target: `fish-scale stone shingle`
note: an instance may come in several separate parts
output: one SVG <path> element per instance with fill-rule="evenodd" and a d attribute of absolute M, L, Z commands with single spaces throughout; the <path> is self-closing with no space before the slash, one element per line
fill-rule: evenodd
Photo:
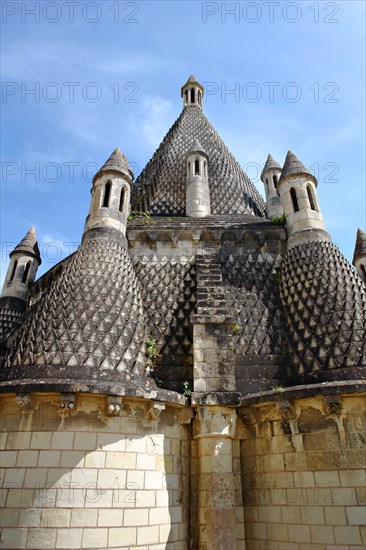
<path fill-rule="evenodd" d="M 186 186 L 186 168 L 184 159 L 185 153 L 191 149 L 193 143 L 197 140 L 208 156 L 208 176 L 212 214 L 253 214 L 265 217 L 264 202 L 259 193 L 227 148 L 218 134 L 199 107 L 195 106 L 187 106 L 169 131 L 161 144 L 150 161 L 137 179 L 132 195 L 132 210 L 149 211 L 152 215 L 163 216 L 180 216 L 185 215 Z"/>
<path fill-rule="evenodd" d="M 6 361 L 4 371 L 16 367 L 22 367 L 28 376 L 37 378 L 37 367 L 47 367 L 47 377 L 58 378 L 62 373 L 73 380 L 92 380 L 119 379 L 122 372 L 127 380 L 131 374 L 144 375 L 145 329 L 145 319 L 140 292 L 140 287 L 126 249 L 117 241 L 92 238 L 84 241 L 78 251 L 66 262 L 64 267 L 53 280 L 49 287 L 33 305 L 21 326 L 14 346 Z"/>
<path fill-rule="evenodd" d="M 366 287 L 340 252 L 335 244 L 324 241 L 314 241 L 291 248 L 283 258 L 280 286 L 280 293 L 285 315 L 285 330 L 289 355 L 290 377 L 305 376 L 315 379 L 322 379 L 322 371 L 327 371 L 329 377 L 346 376 L 341 369 L 348 369 L 366 365 Z M 355 375 L 361 377 L 361 370 Z"/>

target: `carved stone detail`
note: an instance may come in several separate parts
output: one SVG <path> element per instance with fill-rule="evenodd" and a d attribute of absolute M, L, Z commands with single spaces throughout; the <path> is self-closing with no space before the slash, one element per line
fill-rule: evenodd
<path fill-rule="evenodd" d="M 197 409 L 197 413 L 195 425 L 195 438 L 210 437 L 227 437 L 233 439 L 235 436 L 237 415 L 235 409 L 226 408 L 217 406 L 199 406 Z"/>

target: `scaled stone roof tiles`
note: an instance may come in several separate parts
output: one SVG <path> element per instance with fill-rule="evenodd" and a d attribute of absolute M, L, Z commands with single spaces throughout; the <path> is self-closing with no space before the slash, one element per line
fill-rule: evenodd
<path fill-rule="evenodd" d="M 366 287 L 340 252 L 334 243 L 323 241 L 316 241 L 292 247 L 283 258 L 280 285 L 280 294 L 284 310 L 289 357 L 293 375 L 304 375 L 320 371 L 361 366 L 366 366 Z"/>
<path fill-rule="evenodd" d="M 131 205 L 133 210 L 148 211 L 153 215 L 160 216 L 185 216 L 186 176 L 185 154 L 190 150 L 195 139 L 198 139 L 208 155 L 208 179 L 210 191 L 211 207 L 211 214 L 252 214 L 265 217 L 265 204 L 259 193 L 227 148 L 200 108 L 196 106 L 187 106 L 169 131 L 161 144 L 138 178 L 132 192 Z"/>
<path fill-rule="evenodd" d="M 110 373 L 121 373 L 136 373 L 143 374 L 145 321 L 139 286 L 127 251 L 117 242 L 94 239 L 84 240 L 78 251 L 70 259 L 51 283 L 49 288 L 32 307 L 20 329 L 15 346 L 7 359 L 6 367 L 32 367 L 33 376 L 37 377 L 36 366 L 47 366 L 51 369 L 64 366 L 79 379 L 82 368 L 90 376 L 95 378 L 108 377 Z"/>

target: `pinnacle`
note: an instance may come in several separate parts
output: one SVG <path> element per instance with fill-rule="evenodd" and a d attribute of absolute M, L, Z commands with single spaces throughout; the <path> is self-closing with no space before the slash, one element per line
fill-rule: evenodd
<path fill-rule="evenodd" d="M 121 151 L 117 146 L 112 154 L 100 169 L 94 177 L 94 178 L 104 172 L 112 171 L 126 173 L 133 179 L 133 174 L 128 162 L 127 158 Z"/>
<path fill-rule="evenodd" d="M 268 156 L 266 162 L 262 171 L 261 177 L 261 179 L 267 170 L 275 168 L 276 169 L 282 170 L 282 169 L 278 162 L 273 158 L 271 154 L 268 154 Z"/>
<path fill-rule="evenodd" d="M 22 252 L 26 254 L 29 254 L 36 257 L 40 262 L 40 255 L 35 228 L 32 226 L 28 231 L 21 241 L 17 244 L 11 254 L 18 252 Z"/>
<path fill-rule="evenodd" d="M 297 175 L 301 175 L 310 176 L 317 184 L 316 179 L 313 175 L 302 163 L 290 149 L 287 154 L 280 178 L 279 183 L 289 177 Z"/>
<path fill-rule="evenodd" d="M 362 229 L 358 228 L 357 232 L 355 248 L 354 250 L 353 263 L 360 257 L 362 257 L 366 255 L 366 234 Z"/>
<path fill-rule="evenodd" d="M 207 154 L 205 150 L 199 141 L 198 138 L 196 138 L 193 143 L 192 147 L 190 148 L 189 152 L 202 152 L 206 154 Z"/>

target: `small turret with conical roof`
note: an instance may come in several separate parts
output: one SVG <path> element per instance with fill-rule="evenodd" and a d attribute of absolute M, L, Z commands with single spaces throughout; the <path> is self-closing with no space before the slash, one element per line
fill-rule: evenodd
<path fill-rule="evenodd" d="M 211 212 L 209 187 L 208 180 L 208 155 L 198 140 L 196 138 L 192 146 L 185 156 L 186 162 L 187 183 L 186 190 L 186 215 L 195 218 L 208 216 Z"/>
<path fill-rule="evenodd" d="M 202 110 L 202 99 L 204 94 L 204 90 L 203 86 L 199 83 L 194 75 L 191 75 L 181 89 L 181 96 L 183 99 L 183 107 L 192 106 L 199 106 Z"/>
<path fill-rule="evenodd" d="M 34 282 L 38 268 L 41 263 L 41 259 L 36 234 L 35 228 L 31 227 L 25 236 L 14 249 L 10 254 L 10 262 L 5 279 L 0 299 L 0 308 L 13 309 L 20 311 L 25 311 L 27 303 L 29 287 Z"/>
<path fill-rule="evenodd" d="M 127 217 L 129 213 L 130 203 L 130 197 L 133 178 L 133 173 L 125 155 L 121 153 L 120 149 L 117 147 L 109 158 L 96 174 L 93 179 L 92 196 L 89 214 L 86 220 L 84 232 L 84 236 L 89 230 L 104 229 L 109 229 L 118 231 L 125 235 L 126 233 Z"/>
<path fill-rule="evenodd" d="M 261 179 L 264 185 L 267 203 L 266 204 L 266 213 L 268 218 L 272 219 L 280 217 L 283 215 L 283 211 L 280 198 L 279 197 L 276 190 L 281 173 L 281 167 L 273 157 L 269 154 L 261 175 Z"/>
<path fill-rule="evenodd" d="M 356 241 L 353 259 L 353 264 L 356 268 L 359 275 L 362 280 L 366 283 L 366 233 L 359 228 L 357 232 Z"/>
<path fill-rule="evenodd" d="M 282 206 L 286 217 L 287 228 L 289 239 L 288 244 L 291 245 L 295 242 L 317 239 L 330 240 L 329 236 L 325 229 L 323 218 L 318 202 L 316 189 L 317 187 L 317 181 L 313 174 L 303 165 L 292 151 L 288 151 L 277 187 L 277 191 L 281 199 Z"/>

